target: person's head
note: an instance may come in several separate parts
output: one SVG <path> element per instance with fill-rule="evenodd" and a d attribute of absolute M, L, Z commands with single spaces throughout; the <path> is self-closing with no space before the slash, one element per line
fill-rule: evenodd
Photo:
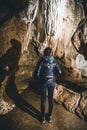
<path fill-rule="evenodd" d="M 48 48 L 45 48 L 44 53 L 45 56 L 47 56 L 51 55 L 52 49 L 50 47 L 46 47 Z"/>

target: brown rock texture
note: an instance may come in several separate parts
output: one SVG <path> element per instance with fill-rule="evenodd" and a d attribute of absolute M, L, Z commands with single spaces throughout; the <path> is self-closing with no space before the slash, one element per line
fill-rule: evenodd
<path fill-rule="evenodd" d="M 87 96 L 86 98 L 87 94 L 87 91 L 82 92 L 80 93 L 73 91 L 68 88 L 64 87 L 66 86 L 60 85 L 57 84 L 55 87 L 54 94 L 54 98 L 57 103 L 62 104 L 64 105 L 66 109 L 73 113 L 75 113 L 81 118 L 84 120 L 87 120 Z"/>
<path fill-rule="evenodd" d="M 83 92 L 81 96 L 82 96 L 82 97 L 79 104 L 78 108 L 76 110 L 77 114 L 83 119 L 85 120 L 86 119 L 87 121 L 87 91 Z"/>
<path fill-rule="evenodd" d="M 1 97 L 0 103 L 4 102 L 8 96 L 9 95 L 10 99 L 13 95 L 13 94 L 11 90 L 13 89 L 17 94 L 23 92 L 23 90 L 29 87 L 29 80 L 33 78 L 33 73 L 36 66 L 38 60 L 43 54 L 44 49 L 49 45 L 52 49 L 52 55 L 57 58 L 58 58 L 62 67 L 63 71 L 63 75 L 60 79 L 62 82 L 66 80 L 68 80 L 71 84 L 75 83 L 75 85 L 81 85 L 83 81 L 82 75 L 81 71 L 76 64 L 76 57 L 80 52 L 86 59 L 87 43 L 87 20 L 86 18 L 82 19 L 84 15 L 82 6 L 75 1 L 73 0 L 40 0 L 42 1 L 36 0 L 28 0 L 24 1 L 23 2 L 23 9 L 10 17 L 8 17 L 0 27 L 0 66 L 1 64 L 0 71 L 0 99 Z M 79 107 L 79 102 L 81 97 L 82 92 L 80 93 L 73 91 L 75 90 L 66 89 L 66 87 L 60 84 L 55 88 L 56 92 L 54 95 L 55 100 L 65 105 L 65 106 L 69 111 L 74 113 L 77 107 Z M 86 106 L 84 102 L 85 107 L 84 108 L 84 114 L 82 114 L 83 110 L 79 112 L 79 108 L 78 109 L 78 113 L 82 112 L 81 113 L 82 116 L 87 117 L 86 112 Z M 1 16 L 2 19 L 8 15 L 9 13 L 6 13 Z M 83 96 L 86 100 L 86 98 L 83 93 Z M 9 98 L 7 102 L 10 102 Z M 73 88 L 73 84 L 72 87 L 70 88 Z M 81 35 L 81 37 L 78 36 Z M 84 80 L 87 81 L 87 79 Z M 3 112 L 0 113 L 3 114 Z M 86 86 L 87 88 L 87 83 Z"/>

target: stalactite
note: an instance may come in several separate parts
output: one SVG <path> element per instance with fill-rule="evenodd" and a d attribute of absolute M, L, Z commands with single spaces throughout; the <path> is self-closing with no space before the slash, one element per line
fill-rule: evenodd
<path fill-rule="evenodd" d="M 30 0 L 26 3 L 28 4 L 26 5 L 24 10 L 22 11 L 24 12 L 21 12 L 21 15 L 20 13 L 22 20 L 24 20 L 26 24 L 31 23 L 35 20 L 37 13 L 39 2 L 38 0 Z"/>

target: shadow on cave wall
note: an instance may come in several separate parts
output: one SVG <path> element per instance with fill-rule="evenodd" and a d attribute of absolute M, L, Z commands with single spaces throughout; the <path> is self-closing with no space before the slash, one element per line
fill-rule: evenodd
<path fill-rule="evenodd" d="M 12 47 L 8 49 L 6 53 L 0 57 L 0 83 L 2 83 L 2 81 L 6 78 L 4 77 L 12 75 L 12 73 L 14 73 L 18 68 L 18 62 L 20 57 L 21 51 L 21 44 L 18 40 L 14 39 L 11 39 L 10 42 Z"/>
<path fill-rule="evenodd" d="M 11 42 L 12 47 L 9 49 L 7 51 L 4 55 L 3 54 L 1 58 L 0 56 L 0 84 L 2 84 L 2 82 L 6 79 L 4 78 L 8 77 L 7 84 L 5 89 L 6 93 L 10 99 L 12 99 L 16 106 L 29 114 L 35 118 L 39 119 L 38 118 L 39 111 L 29 103 L 24 100 L 21 96 L 21 95 L 18 94 L 18 91 L 16 87 L 15 80 L 15 72 L 18 70 L 19 66 L 18 68 L 18 63 L 20 58 L 21 52 L 21 44 L 18 40 L 14 39 L 11 39 L 10 44 Z M 3 92 L 2 95 L 3 97 Z"/>
<path fill-rule="evenodd" d="M 15 75 L 15 71 L 17 71 L 18 67 L 18 62 L 20 57 L 21 51 L 21 44 L 18 40 L 14 39 L 12 39 L 10 40 L 11 48 L 8 49 L 7 52 L 0 57 L 0 86 L 2 90 L 3 88 L 3 91 L 0 91 L 0 96 L 3 97 L 3 92 L 6 90 L 4 90 L 6 86 L 6 84 L 11 80 L 9 79 Z"/>

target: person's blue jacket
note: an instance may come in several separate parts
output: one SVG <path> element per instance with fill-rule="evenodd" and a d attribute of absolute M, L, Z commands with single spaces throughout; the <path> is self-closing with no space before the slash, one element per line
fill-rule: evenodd
<path fill-rule="evenodd" d="M 56 59 L 55 60 L 53 56 L 46 56 L 42 57 L 42 58 L 39 62 L 36 69 L 36 78 L 40 80 L 41 82 L 45 82 L 48 81 L 46 82 L 53 81 L 55 82 L 55 75 L 60 75 L 62 72 L 58 63 Z"/>

